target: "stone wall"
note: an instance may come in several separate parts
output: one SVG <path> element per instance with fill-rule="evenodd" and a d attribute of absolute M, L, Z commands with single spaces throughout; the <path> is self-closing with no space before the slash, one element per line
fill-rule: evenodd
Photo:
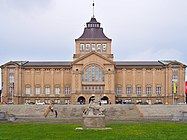
<path fill-rule="evenodd" d="M 106 110 L 105 115 L 106 120 L 117 121 L 132 120 L 153 119 L 159 119 L 172 120 L 172 117 L 175 116 L 181 112 L 187 112 L 187 105 L 122 105 L 118 104 L 120 105 L 104 105 L 104 106 Z M 16 118 L 44 118 L 44 114 L 48 106 L 46 105 L 0 105 L 0 111 L 3 112 L 7 112 L 7 114 L 12 114 L 16 116 Z M 58 111 L 58 115 L 57 119 L 72 120 L 82 121 L 82 113 L 86 105 L 54 105 L 54 109 Z M 55 117 L 54 113 L 50 112 L 46 119 L 54 118 Z"/>
<path fill-rule="evenodd" d="M 0 107 L 0 111 L 3 111 L 8 113 L 9 114 L 13 114 L 17 117 L 44 117 L 44 114 L 46 110 L 48 107 L 48 105 L 1 105 Z M 119 119 L 136 118 L 140 118 L 141 116 L 136 106 L 134 105 L 105 105 L 104 108 L 106 109 L 105 113 L 106 119 Z M 81 119 L 82 117 L 82 113 L 84 109 L 85 107 L 86 109 L 86 105 L 54 105 L 54 110 L 57 110 L 58 114 L 58 118 L 69 119 Z M 54 117 L 54 113 L 50 112 L 48 116 L 46 117 L 49 118 Z"/>

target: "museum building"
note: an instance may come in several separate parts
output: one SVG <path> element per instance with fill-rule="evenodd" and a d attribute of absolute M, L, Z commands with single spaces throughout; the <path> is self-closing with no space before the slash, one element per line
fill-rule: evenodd
<path fill-rule="evenodd" d="M 142 102 L 146 102 L 149 104 L 159 103 L 168 104 L 174 104 L 185 101 L 185 73 L 186 65 L 183 64 L 177 61 L 115 61 L 111 49 L 111 45 L 112 39 L 108 38 L 104 33 L 100 23 L 99 23 L 93 15 L 90 21 L 86 23 L 83 34 L 77 39 L 75 39 L 75 53 L 72 61 L 45 61 L 41 62 L 37 61 L 11 61 L 1 66 L 2 76 L 2 86 L 3 86 L 1 98 L 1 102 L 4 102 L 18 104 L 22 104 L 31 102 L 38 103 L 44 102 L 47 103 L 54 102 L 60 104 L 88 104 L 92 96 L 102 97 L 102 104 L 112 104 L 124 102 L 131 102 L 135 103 Z"/>

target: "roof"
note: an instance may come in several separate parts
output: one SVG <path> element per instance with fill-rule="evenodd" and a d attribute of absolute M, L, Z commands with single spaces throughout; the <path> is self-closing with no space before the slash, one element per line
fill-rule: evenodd
<path fill-rule="evenodd" d="M 103 31 L 103 28 L 100 27 L 100 23 L 98 22 L 97 22 L 96 18 L 92 17 L 90 21 L 90 22 L 87 23 L 87 25 L 84 30 L 83 34 L 77 39 L 75 40 L 112 40 L 107 37 L 106 36 Z"/>
<path fill-rule="evenodd" d="M 32 66 L 39 67 L 44 67 L 48 66 L 49 67 L 62 66 L 66 66 L 70 67 L 72 63 L 72 61 L 45 61 L 43 62 L 29 62 L 24 65 L 24 67 L 34 67 Z"/>
<path fill-rule="evenodd" d="M 116 66 L 165 66 L 163 64 L 158 61 L 115 61 Z"/>

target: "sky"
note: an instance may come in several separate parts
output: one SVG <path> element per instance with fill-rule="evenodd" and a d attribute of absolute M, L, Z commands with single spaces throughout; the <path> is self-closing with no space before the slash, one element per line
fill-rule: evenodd
<path fill-rule="evenodd" d="M 92 4 L 93 0 L 81 0 L 77 1 L 73 0 L 0 0 L 0 66 L 10 61 L 52 61 L 73 60 L 73 55 L 75 52 L 75 40 L 81 36 L 83 32 L 85 24 L 89 21 L 93 15 Z M 114 60 L 176 60 L 187 65 L 187 0 L 101 0 L 95 0 L 95 16 L 98 22 L 100 22 L 106 36 L 112 39 L 112 52 L 114 55 Z"/>

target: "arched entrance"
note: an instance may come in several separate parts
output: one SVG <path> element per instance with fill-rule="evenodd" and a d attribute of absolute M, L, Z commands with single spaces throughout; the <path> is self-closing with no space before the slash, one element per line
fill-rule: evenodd
<path fill-rule="evenodd" d="M 89 104 L 91 100 L 91 99 L 95 97 L 96 96 L 91 96 L 89 99 Z"/>
<path fill-rule="evenodd" d="M 77 101 L 78 104 L 85 104 L 85 100 L 86 101 L 84 97 L 82 96 L 80 96 Z"/>
<path fill-rule="evenodd" d="M 101 103 L 104 104 L 109 104 L 109 98 L 107 96 L 103 96 L 101 99 Z"/>

